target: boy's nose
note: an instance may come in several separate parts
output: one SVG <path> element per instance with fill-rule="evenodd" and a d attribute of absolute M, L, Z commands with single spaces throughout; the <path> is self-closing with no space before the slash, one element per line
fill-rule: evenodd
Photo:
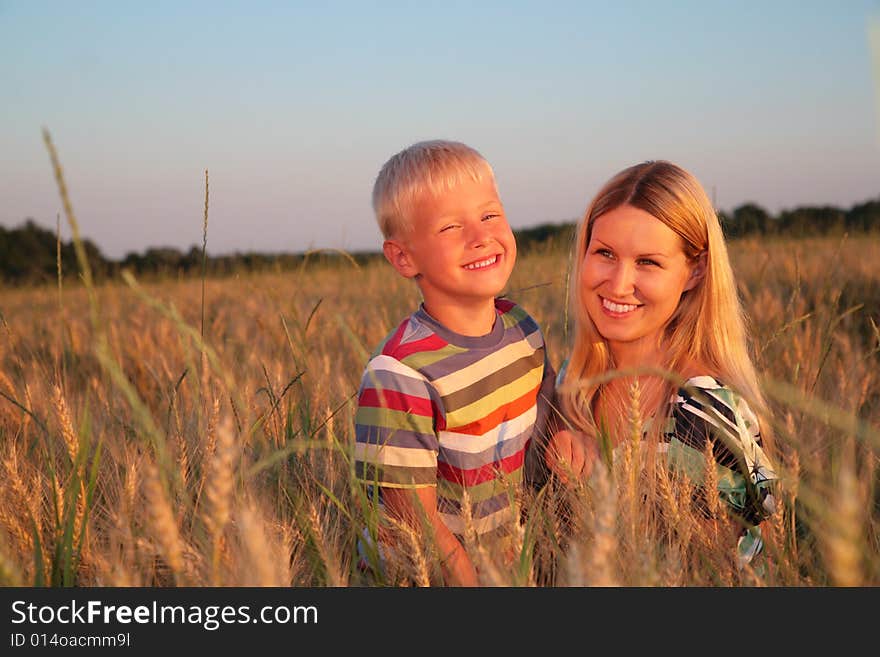
<path fill-rule="evenodd" d="M 470 245 L 476 247 L 482 247 L 487 245 L 492 240 L 491 228 L 481 221 L 471 228 L 468 236 Z"/>

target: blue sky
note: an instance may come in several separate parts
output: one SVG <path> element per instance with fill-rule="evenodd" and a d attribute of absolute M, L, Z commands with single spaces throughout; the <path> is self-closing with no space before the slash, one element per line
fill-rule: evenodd
<path fill-rule="evenodd" d="M 384 160 L 412 142 L 434 138 L 460 139 L 479 149 L 493 165 L 512 226 L 575 220 L 600 185 L 619 169 L 645 159 L 670 159 L 694 172 L 724 210 L 752 200 L 773 212 L 800 205 L 851 205 L 880 195 L 880 136 L 869 26 L 880 19 L 880 2 L 607 2 L 329 2 L 325 3 L 221 2 L 31 2 L 0 0 L 0 224 L 11 228 L 29 217 L 52 229 L 61 206 L 40 131 L 45 125 L 58 148 L 82 233 L 113 258 L 152 246 L 201 246 L 205 168 L 210 176 L 208 251 L 301 251 L 311 248 L 378 249 L 381 241 L 369 204 L 372 183 Z"/>

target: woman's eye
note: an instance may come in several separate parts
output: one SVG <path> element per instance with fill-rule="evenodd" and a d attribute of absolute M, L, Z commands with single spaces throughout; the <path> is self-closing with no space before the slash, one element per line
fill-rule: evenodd
<path fill-rule="evenodd" d="M 601 248 L 597 248 L 593 253 L 600 256 L 607 258 L 613 258 L 613 253 L 609 249 Z"/>
<path fill-rule="evenodd" d="M 659 264 L 657 261 L 647 258 L 642 258 L 644 259 L 639 259 L 638 264 L 646 265 L 651 266 L 658 266 L 659 268 Z"/>

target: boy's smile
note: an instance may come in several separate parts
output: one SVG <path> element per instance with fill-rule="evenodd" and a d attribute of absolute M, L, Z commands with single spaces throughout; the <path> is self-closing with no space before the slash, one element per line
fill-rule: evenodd
<path fill-rule="evenodd" d="M 477 262 L 465 265 L 465 269 L 474 270 L 480 269 L 496 264 L 499 256 L 493 256 L 489 258 Z"/>
<path fill-rule="evenodd" d="M 426 311 L 451 329 L 467 335 L 481 335 L 490 332 L 495 315 L 494 300 L 503 290 L 513 269 L 516 256 L 516 244 L 492 178 L 487 176 L 483 181 L 466 180 L 437 195 L 425 193 L 413 205 L 408 214 L 410 222 L 408 231 L 385 242 L 385 255 L 402 275 L 416 279 L 422 293 Z"/>

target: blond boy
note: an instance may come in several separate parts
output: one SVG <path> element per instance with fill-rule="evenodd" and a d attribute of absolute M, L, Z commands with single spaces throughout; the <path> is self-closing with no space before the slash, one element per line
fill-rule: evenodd
<path fill-rule="evenodd" d="M 478 585 L 478 572 L 463 545 L 466 530 L 488 543 L 509 534 L 518 520 L 510 495 L 522 482 L 525 453 L 535 430 L 543 424 L 555 377 L 546 355 L 542 333 L 532 318 L 513 302 L 500 298 L 515 265 L 516 243 L 499 198 L 492 168 L 478 152 L 462 143 L 438 140 L 417 143 L 391 157 L 380 171 L 373 189 L 373 208 L 384 237 L 383 254 L 399 274 L 416 282 L 424 302 L 387 336 L 366 366 L 360 387 L 356 423 L 355 465 L 358 478 L 378 491 L 386 513 L 420 531 L 427 530 L 438 551 L 446 584 Z"/>

